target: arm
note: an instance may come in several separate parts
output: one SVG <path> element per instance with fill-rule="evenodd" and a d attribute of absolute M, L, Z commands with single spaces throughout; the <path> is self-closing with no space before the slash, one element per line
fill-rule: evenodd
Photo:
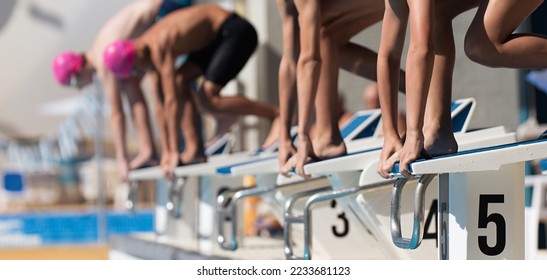
<path fill-rule="evenodd" d="M 381 41 L 378 56 L 377 72 L 379 97 L 382 114 L 382 122 L 384 138 L 384 142 L 378 168 L 378 173 L 387 179 L 389 170 L 393 166 L 394 162 L 388 162 L 392 155 L 401 149 L 402 145 L 397 131 L 397 114 L 398 110 L 397 97 L 397 87 L 399 79 L 399 71 L 406 30 L 406 26 L 408 15 L 408 7 L 403 1 L 399 1 L 400 5 L 396 6 L 391 5 L 392 1 L 386 0 L 385 3 L 386 6 L 383 21 L 381 36 Z"/>
<path fill-rule="evenodd" d="M 142 77 L 133 77 L 125 81 L 125 86 L 127 98 L 129 101 L 133 123 L 136 131 L 139 146 L 137 155 L 130 161 L 129 165 L 130 169 L 139 168 L 147 164 L 155 163 L 155 150 L 151 126 L 150 125 L 150 118 L 146 99 L 140 85 L 141 83 Z"/>
<path fill-rule="evenodd" d="M 162 155 L 162 166 L 163 164 L 163 160 L 167 159 L 166 155 L 168 154 L 168 149 L 167 130 L 166 123 L 164 119 L 165 114 L 163 108 L 164 97 L 163 94 L 161 81 L 158 72 L 153 71 L 148 74 L 151 80 L 152 92 L 155 99 L 154 105 L 156 118 L 156 122 L 157 126 L 160 136 L 160 143 Z"/>
<path fill-rule="evenodd" d="M 298 56 L 298 49 L 297 45 L 299 42 L 297 37 L 298 33 L 298 29 L 296 9 L 292 1 L 282 0 L 277 0 L 278 8 L 282 22 L 283 40 L 283 50 L 279 68 L 278 80 L 279 94 L 279 106 L 281 125 L 279 139 L 279 151 L 278 155 L 280 166 L 284 165 L 291 155 L 295 153 L 295 149 L 290 138 L 290 131 L 294 109 L 294 103 L 296 95 L 296 60 Z"/>
<path fill-rule="evenodd" d="M 309 180 L 310 176 L 305 174 L 303 169 L 308 157 L 313 156 L 313 149 L 310 134 L 311 123 L 310 122 L 312 109 L 315 103 L 322 61 L 320 51 L 320 33 L 321 23 L 320 19 L 321 15 L 318 0 L 294 0 L 298 13 L 298 22 L 300 29 L 300 53 L 296 68 L 297 78 L 298 120 L 298 144 L 296 158 L 295 162 L 288 165 L 294 166 L 296 173 Z M 283 167 L 281 172 L 287 172 L 290 166 Z"/>
<path fill-rule="evenodd" d="M 316 94 L 317 89 L 321 64 L 320 47 L 320 9 L 318 1 L 296 0 L 294 2 L 299 13 L 299 18 L 298 22 L 300 27 L 300 55 L 297 63 L 297 67 L 296 71 L 298 80 L 297 84 L 298 98 L 298 131 L 299 139 L 309 138 L 310 125 L 310 117 Z"/>
<path fill-rule="evenodd" d="M 167 150 L 162 152 L 162 157 L 167 156 L 168 158 L 166 165 L 163 166 L 165 176 L 171 177 L 175 168 L 178 164 L 179 160 L 179 135 L 180 107 L 177 96 L 175 82 L 175 76 L 172 55 L 167 51 L 160 57 L 155 59 L 156 61 L 154 64 L 159 71 L 161 84 L 164 97 L 163 104 Z"/>
<path fill-rule="evenodd" d="M 127 177 L 129 169 L 129 164 L 127 159 L 126 132 L 124 112 L 122 107 L 121 92 L 119 82 L 109 71 L 100 71 L 98 75 L 101 81 L 110 106 L 110 110 L 109 121 L 114 143 L 115 152 L 115 156 L 118 163 L 119 172 L 122 179 L 127 180 Z"/>
<path fill-rule="evenodd" d="M 400 161 L 401 173 L 410 176 L 408 165 L 419 157 L 424 151 L 424 138 L 423 131 L 425 108 L 431 80 L 434 60 L 434 39 L 433 35 L 434 19 L 433 0 L 408 0 L 410 11 L 409 15 L 410 33 L 410 42 L 408 52 L 406 69 L 409 74 L 407 80 L 407 93 L 406 97 L 407 117 L 406 139 L 403 148 L 400 153 Z M 435 109 L 440 110 L 443 108 L 436 108 Z"/>

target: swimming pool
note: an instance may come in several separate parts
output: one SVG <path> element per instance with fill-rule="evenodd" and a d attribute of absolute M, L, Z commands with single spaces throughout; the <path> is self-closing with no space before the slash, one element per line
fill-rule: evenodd
<path fill-rule="evenodd" d="M 4 214 L 0 215 L 0 248 L 13 247 L 23 247 L 47 245 L 79 244 L 92 243 L 98 242 L 99 235 L 98 226 L 98 211 L 49 211 L 47 212 L 36 212 L 20 214 Z M 106 211 L 107 232 L 107 236 L 116 235 L 121 235 L 140 232 L 153 232 L 154 217 L 153 210 L 140 210 L 133 214 L 122 211 Z"/>

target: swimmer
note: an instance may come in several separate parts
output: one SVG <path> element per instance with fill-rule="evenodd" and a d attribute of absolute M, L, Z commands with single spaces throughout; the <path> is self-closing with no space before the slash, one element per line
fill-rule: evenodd
<path fill-rule="evenodd" d="M 193 99 L 190 91 L 192 83 L 201 76 L 204 76 L 203 82 L 199 84 L 195 100 L 199 109 L 219 115 L 254 115 L 266 118 L 273 122 L 263 147 L 272 144 L 277 138 L 279 124 L 278 109 L 274 106 L 253 101 L 241 96 L 220 97 L 220 90 L 239 73 L 255 50 L 257 43 L 257 35 L 253 26 L 243 18 L 214 4 L 201 4 L 173 12 L 149 29 L 141 36 L 133 40 L 120 40 L 112 43 L 104 51 L 105 65 L 118 77 L 127 78 L 139 73 L 150 71 L 158 74 L 163 96 L 163 115 L 167 125 L 160 132 L 167 140 L 163 148 L 161 164 L 164 175 L 169 177 L 173 175 L 174 168 L 179 165 L 205 161 L 202 146 L 195 150 L 179 152 L 178 142 L 179 138 L 176 121 L 182 113 L 187 114 L 186 107 Z M 187 61 L 178 69 L 174 68 L 175 60 L 180 54 L 189 54 Z M 192 130 L 193 121 L 183 121 L 183 130 Z M 200 141 L 196 137 L 184 141 Z"/>
<path fill-rule="evenodd" d="M 118 79 L 105 69 L 102 56 L 104 48 L 113 40 L 133 38 L 141 34 L 163 16 L 175 10 L 188 6 L 188 1 L 174 0 L 139 0 L 127 5 L 108 20 L 102 27 L 96 36 L 90 49 L 84 53 L 78 53 L 70 51 L 64 52 L 56 56 L 53 63 L 53 70 L 56 80 L 62 85 L 80 89 L 90 84 L 95 72 L 103 87 L 111 109 L 109 119 L 114 141 L 115 155 L 121 179 L 127 180 L 129 170 L 158 164 L 149 120 L 149 114 L 143 92 L 140 86 L 142 76 L 137 76 L 126 79 Z M 125 118 L 122 106 L 122 93 L 128 99 L 137 134 L 137 138 L 139 143 L 137 155 L 129 162 L 127 152 Z"/>
<path fill-rule="evenodd" d="M 382 37 L 378 63 L 378 79 L 384 136 L 384 143 L 377 171 L 383 178 L 391 178 L 389 172 L 396 162 L 400 162 L 401 173 L 409 177 L 408 164 L 419 157 L 427 157 L 458 152 L 458 146 L 452 131 L 451 120 L 452 77 L 455 61 L 455 51 L 452 21 L 458 15 L 479 5 L 479 0 L 438 0 L 433 2 L 421 2 L 417 5 L 412 1 L 386 1 L 386 14 L 382 31 Z M 397 84 L 398 77 L 396 71 L 400 62 L 407 22 L 410 16 L 411 33 L 414 38 L 414 43 L 411 42 L 407 59 L 407 87 L 406 132 L 404 141 L 399 137 L 397 119 L 397 93 L 393 86 Z"/>
<path fill-rule="evenodd" d="M 301 0 L 276 0 L 282 21 L 283 35 L 283 54 L 279 69 L 279 95 L 281 123 L 280 135 L 279 162 L 282 175 L 287 175 L 292 169 L 305 178 L 311 177 L 304 173 L 303 166 L 311 160 L 321 160 L 346 154 L 346 147 L 339 130 L 338 121 L 338 72 L 340 67 L 365 78 L 376 80 L 376 67 L 377 55 L 374 51 L 349 41 L 354 35 L 380 21 L 384 11 L 384 2 L 380 0 L 355 1 L 351 0 L 332 1 L 328 0 L 305 1 Z M 293 109 L 291 104 L 296 94 L 298 113 L 298 147 L 293 147 L 289 132 Z M 315 108 L 316 131 L 314 139 L 310 135 L 312 111 Z M 404 87 L 399 88 L 404 92 Z"/>

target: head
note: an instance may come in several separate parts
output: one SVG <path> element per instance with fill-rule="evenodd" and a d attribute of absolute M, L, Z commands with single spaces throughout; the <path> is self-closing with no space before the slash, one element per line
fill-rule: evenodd
<path fill-rule="evenodd" d="M 74 87 L 81 88 L 91 83 L 92 79 L 93 70 L 86 66 L 88 65 L 85 55 L 81 53 L 77 53 L 68 51 L 58 55 L 54 58 L 52 67 L 54 75 L 56 79 L 61 85 L 70 86 Z"/>
<path fill-rule="evenodd" d="M 111 71 L 117 78 L 128 78 L 131 76 L 136 74 L 135 63 L 135 47 L 133 41 L 129 40 L 117 40 L 106 47 L 103 53 L 103 57 L 104 63 L 107 69 Z"/>

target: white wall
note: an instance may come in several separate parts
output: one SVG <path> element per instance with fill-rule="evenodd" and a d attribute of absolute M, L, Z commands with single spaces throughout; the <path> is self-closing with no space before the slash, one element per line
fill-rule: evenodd
<path fill-rule="evenodd" d="M 39 111 L 40 106 L 44 103 L 78 94 L 75 90 L 59 86 L 54 79 L 51 70 L 51 65 L 53 58 L 57 53 L 69 49 L 77 51 L 85 51 L 91 44 L 96 33 L 107 19 L 131 0 L 20 0 L 1 0 L 0 5 L 0 60 L 0 132 L 14 137 L 31 138 L 38 137 L 56 128 L 62 118 L 41 115 Z"/>

